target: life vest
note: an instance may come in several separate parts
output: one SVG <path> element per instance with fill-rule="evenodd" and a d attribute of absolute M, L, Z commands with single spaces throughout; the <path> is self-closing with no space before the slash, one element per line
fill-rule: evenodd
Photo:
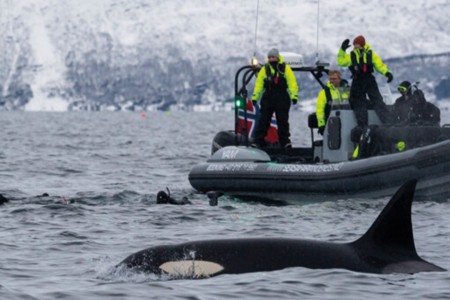
<path fill-rule="evenodd" d="M 287 83 L 286 79 L 284 75 L 285 71 L 285 63 L 282 63 L 278 64 L 274 74 L 272 74 L 270 66 L 271 65 L 267 63 L 265 66 L 266 78 L 264 82 L 264 86 L 267 92 L 268 91 L 286 91 L 287 87 Z"/>
<path fill-rule="evenodd" d="M 350 53 L 352 65 L 349 68 L 353 76 L 363 75 L 366 74 L 368 75 L 373 73 L 374 72 L 374 68 L 372 60 L 372 50 L 368 50 L 367 52 L 363 51 L 360 56 L 358 62 L 355 50 Z M 366 57 L 366 61 L 364 63 L 364 57 Z"/>
<path fill-rule="evenodd" d="M 325 120 L 328 120 L 328 116 L 329 117 L 332 105 L 332 98 L 330 89 L 327 85 L 324 89 L 325 94 L 327 101 L 325 109 Z"/>
<path fill-rule="evenodd" d="M 326 101 L 325 112 L 325 120 L 327 120 L 330 114 L 332 105 L 333 105 L 333 100 L 329 86 L 325 86 L 324 89 L 325 94 L 327 102 Z M 349 94 L 341 90 L 339 90 L 339 94 L 341 98 L 340 100 L 344 101 L 346 100 L 348 101 Z M 348 90 L 348 82 L 344 79 L 342 79 L 341 82 L 340 88 L 347 88 Z"/>

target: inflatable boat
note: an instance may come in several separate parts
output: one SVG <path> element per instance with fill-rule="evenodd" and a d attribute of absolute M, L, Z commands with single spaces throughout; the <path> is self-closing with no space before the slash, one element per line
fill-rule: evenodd
<path fill-rule="evenodd" d="M 251 66 L 240 68 L 236 76 L 235 131 L 220 131 L 214 138 L 212 144 L 212 155 L 207 161 L 194 167 L 189 174 L 189 180 L 193 188 L 201 192 L 214 192 L 233 196 L 243 200 L 269 201 L 279 203 L 303 203 L 321 200 L 329 200 L 349 198 L 376 198 L 391 195 L 399 185 L 408 180 L 418 179 L 416 197 L 427 199 L 442 199 L 450 196 L 450 125 L 432 126 L 425 124 L 414 124 L 406 126 L 396 126 L 383 124 L 374 110 L 369 109 L 369 127 L 362 132 L 358 130 L 356 119 L 349 104 L 334 105 L 331 110 L 322 139 L 316 140 L 313 130 L 317 127 L 315 114 L 311 114 L 308 119 L 308 125 L 311 131 L 311 147 L 283 149 L 270 137 L 265 137 L 269 145 L 266 149 L 252 148 L 253 114 L 255 109 L 247 98 L 246 86 L 259 69 Z M 310 73 L 323 88 L 322 75 L 328 71 L 324 65 L 309 67 L 292 66 L 293 71 Z M 368 152 L 365 156 L 354 157 L 355 147 Z M 376 139 L 377 151 L 367 151 Z M 398 142 L 403 142 L 402 150 L 398 149 Z M 248 103 L 244 108 L 238 102 Z"/>

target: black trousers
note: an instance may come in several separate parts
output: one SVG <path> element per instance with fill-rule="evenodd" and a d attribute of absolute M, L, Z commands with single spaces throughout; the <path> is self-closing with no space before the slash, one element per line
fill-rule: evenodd
<path fill-rule="evenodd" d="M 384 102 L 379 90 L 374 75 L 364 75 L 362 76 L 355 76 L 352 82 L 349 101 L 354 111 L 358 126 L 363 127 L 368 126 L 368 109 L 373 108 L 376 112 L 378 116 L 383 123 L 391 123 L 391 113 Z M 366 94 L 369 98 L 367 100 Z"/>
<path fill-rule="evenodd" d="M 289 115 L 289 111 L 291 104 L 290 97 L 286 91 L 277 92 L 271 91 L 266 91 L 263 95 L 261 101 L 261 114 L 255 134 L 255 142 L 261 145 L 265 145 L 264 139 L 270 126 L 272 116 L 275 111 L 277 121 L 279 142 L 282 148 L 283 147 L 290 142 Z"/>

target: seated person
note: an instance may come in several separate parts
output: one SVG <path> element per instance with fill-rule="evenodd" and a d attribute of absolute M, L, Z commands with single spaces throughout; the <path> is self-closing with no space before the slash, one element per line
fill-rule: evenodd
<path fill-rule="evenodd" d="M 426 101 L 425 97 L 422 91 L 408 81 L 404 81 L 398 86 L 398 90 L 402 95 L 396 100 L 392 108 L 392 118 L 395 126 L 381 127 L 374 131 L 374 133 L 380 143 L 381 148 L 381 152 L 389 153 L 396 152 L 401 152 L 405 150 L 431 144 L 439 140 L 441 133 L 440 129 L 435 127 L 440 127 L 440 110 L 434 105 Z"/>
<path fill-rule="evenodd" d="M 401 125 L 415 125 L 438 126 L 440 125 L 440 111 L 434 104 L 427 102 L 422 91 L 408 81 L 404 81 L 399 85 L 398 90 L 402 95 L 395 102 L 393 106 L 393 118 L 394 124 Z M 413 87 L 416 90 L 413 92 Z"/>
<path fill-rule="evenodd" d="M 412 87 L 410 81 L 403 81 L 397 88 L 401 95 L 399 98 L 397 98 L 392 108 L 393 110 L 393 120 L 394 124 L 402 125 L 406 125 L 409 120 L 409 116 L 411 109 L 413 101 L 412 100 L 413 96 L 412 95 Z"/>
<path fill-rule="evenodd" d="M 332 105 L 343 104 L 348 104 L 349 92 L 349 86 L 347 81 L 343 79 L 339 70 L 330 70 L 328 73 L 329 80 L 326 87 L 319 92 L 316 104 L 316 116 L 319 130 L 318 131 L 319 134 L 323 135 L 325 127 L 326 121 L 328 119 Z"/>
<path fill-rule="evenodd" d="M 418 89 L 413 93 L 413 103 L 410 114 L 409 119 L 409 123 L 415 125 L 436 126 L 440 126 L 440 110 L 433 103 L 427 102 L 423 93 L 422 90 Z"/>

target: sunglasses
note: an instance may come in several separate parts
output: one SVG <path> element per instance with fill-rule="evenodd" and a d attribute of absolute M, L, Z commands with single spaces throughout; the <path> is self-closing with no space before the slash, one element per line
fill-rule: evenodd
<path fill-rule="evenodd" d="M 278 57 L 276 56 L 268 56 L 269 59 L 274 58 L 278 59 Z"/>

